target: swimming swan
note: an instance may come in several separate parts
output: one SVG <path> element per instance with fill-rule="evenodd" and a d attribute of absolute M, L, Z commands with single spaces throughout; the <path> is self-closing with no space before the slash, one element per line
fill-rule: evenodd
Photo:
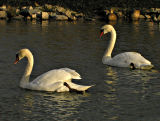
<path fill-rule="evenodd" d="M 33 56 L 29 49 L 21 49 L 16 55 L 16 59 L 14 63 L 15 64 L 23 58 L 25 57 L 28 59 L 28 63 L 26 67 L 26 69 L 22 78 L 20 82 L 20 87 L 32 90 L 47 91 L 63 92 L 73 90 L 80 91 L 84 91 L 91 87 L 92 86 L 86 86 L 75 84 L 70 81 L 73 79 L 81 79 L 80 75 L 74 70 L 68 68 L 64 68 L 51 70 L 39 76 L 35 79 L 33 81 L 29 82 L 30 74 L 31 74 L 34 62 Z"/>
<path fill-rule="evenodd" d="M 121 53 L 117 55 L 112 58 L 111 56 L 116 40 L 116 32 L 112 25 L 105 25 L 101 28 L 101 32 L 100 37 L 104 34 L 108 33 L 109 32 L 111 33 L 111 37 L 108 48 L 106 50 L 104 55 L 102 59 L 103 64 L 106 64 L 111 66 L 122 67 L 138 68 L 141 69 L 151 69 L 153 66 L 150 61 L 149 61 L 142 56 L 140 56 L 142 55 L 136 52 L 127 52 Z"/>

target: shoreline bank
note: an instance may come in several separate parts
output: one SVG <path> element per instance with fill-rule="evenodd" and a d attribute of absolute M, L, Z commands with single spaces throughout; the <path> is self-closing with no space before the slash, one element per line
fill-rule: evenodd
<path fill-rule="evenodd" d="M 139 9 L 131 8 L 111 7 L 107 7 L 103 10 L 97 10 L 91 14 L 90 15 L 80 12 L 74 11 L 70 9 L 55 5 L 55 6 L 50 4 L 46 4 L 42 6 L 38 4 L 34 5 L 36 6 L 29 6 L 15 7 L 8 5 L 9 6 L 6 5 L 0 6 L 0 19 L 13 20 L 11 19 L 18 20 L 35 20 L 39 21 L 46 20 L 67 21 L 79 21 L 77 20 L 92 21 L 97 20 L 97 19 L 105 21 L 116 21 L 119 19 L 127 20 L 132 21 L 136 21 L 142 19 L 147 20 L 145 21 L 150 21 L 159 23 L 160 21 L 160 8 L 143 8 Z"/>

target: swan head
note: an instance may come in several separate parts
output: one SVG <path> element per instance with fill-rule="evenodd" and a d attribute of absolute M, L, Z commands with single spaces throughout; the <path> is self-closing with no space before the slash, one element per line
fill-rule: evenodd
<path fill-rule="evenodd" d="M 15 64 L 25 57 L 26 57 L 27 53 L 31 53 L 29 49 L 23 49 L 19 50 L 16 54 L 16 59 L 14 63 Z"/>
<path fill-rule="evenodd" d="M 109 24 L 102 26 L 101 28 L 101 32 L 100 37 L 104 34 L 108 34 L 106 33 L 113 31 L 111 30 L 115 30 L 114 29 L 112 25 L 107 25 Z"/>

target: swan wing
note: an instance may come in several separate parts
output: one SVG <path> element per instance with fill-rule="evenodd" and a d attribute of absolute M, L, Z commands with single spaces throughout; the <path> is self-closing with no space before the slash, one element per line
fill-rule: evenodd
<path fill-rule="evenodd" d="M 51 70 L 39 76 L 31 82 L 30 83 L 31 85 L 35 85 L 41 87 L 47 87 L 54 84 L 54 83 L 59 82 L 70 81 L 72 79 L 72 75 L 64 70 L 62 69 L 53 69 L 55 70 Z"/>
<path fill-rule="evenodd" d="M 71 74 L 72 78 L 75 79 L 81 79 L 81 77 L 79 73 L 78 73 L 74 70 L 67 68 L 60 68 Z"/>
<path fill-rule="evenodd" d="M 115 56 L 107 62 L 109 64 L 107 65 L 122 67 L 129 67 L 132 62 L 137 68 L 140 68 L 142 66 L 151 65 L 151 62 L 146 59 L 140 54 L 136 52 L 124 52 L 126 53 L 122 53 Z"/>

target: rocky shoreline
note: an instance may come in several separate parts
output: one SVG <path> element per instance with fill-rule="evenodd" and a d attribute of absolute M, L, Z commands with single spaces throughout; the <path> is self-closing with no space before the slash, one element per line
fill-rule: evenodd
<path fill-rule="evenodd" d="M 37 21 L 48 20 L 67 21 L 75 21 L 79 20 L 92 21 L 99 19 L 107 21 L 117 21 L 118 19 L 131 20 L 135 21 L 142 19 L 147 20 L 145 21 L 150 21 L 159 23 L 160 21 L 160 8 L 151 8 L 133 9 L 129 8 L 113 7 L 106 8 L 105 10 L 101 10 L 96 13 L 96 14 L 89 17 L 83 13 L 81 12 L 74 11 L 60 6 L 47 4 L 41 6 L 37 4 L 33 7 L 34 6 L 24 6 L 20 7 L 6 6 L 7 5 L 0 6 L 0 19 L 12 20 L 39 20 Z"/>

